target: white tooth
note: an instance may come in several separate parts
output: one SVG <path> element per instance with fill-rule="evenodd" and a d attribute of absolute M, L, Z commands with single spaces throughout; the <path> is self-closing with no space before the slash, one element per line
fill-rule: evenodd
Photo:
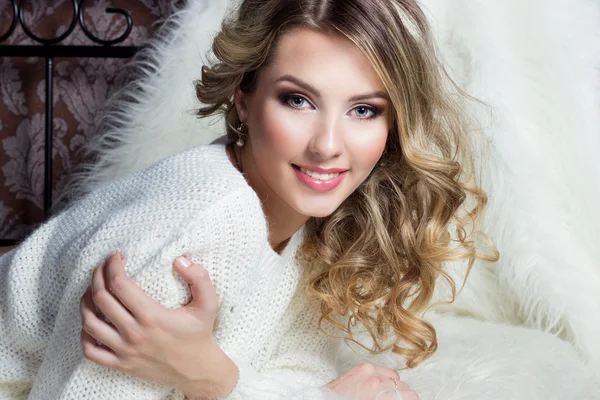
<path fill-rule="evenodd" d="M 308 170 L 304 168 L 300 168 L 301 172 L 316 179 L 323 181 L 331 180 L 339 175 L 339 173 L 323 174 Z"/>

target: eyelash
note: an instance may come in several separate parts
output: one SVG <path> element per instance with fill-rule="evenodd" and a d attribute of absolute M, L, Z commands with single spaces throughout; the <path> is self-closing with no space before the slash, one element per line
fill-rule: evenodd
<path fill-rule="evenodd" d="M 295 107 L 290 104 L 290 100 L 295 99 L 301 99 L 310 104 L 310 103 L 304 96 L 296 94 L 285 94 L 280 96 L 280 99 L 283 104 L 295 110 L 301 110 L 304 109 L 299 107 Z M 358 108 L 365 108 L 370 111 L 371 111 L 373 115 L 369 117 L 363 118 L 358 117 L 359 120 L 364 121 L 368 121 L 374 119 L 383 113 L 382 109 L 374 106 L 364 105 L 360 105 L 353 108 L 352 110 L 356 110 Z"/>

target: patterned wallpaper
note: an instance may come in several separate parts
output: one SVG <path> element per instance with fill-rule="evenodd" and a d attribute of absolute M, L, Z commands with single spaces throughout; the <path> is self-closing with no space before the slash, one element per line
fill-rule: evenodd
<path fill-rule="evenodd" d="M 40 58 L 0 58 L 0 239 L 19 239 L 43 220 L 45 61 Z M 108 96 L 124 84 L 126 78 L 121 67 L 128 60 L 116 59 L 65 59 L 54 60 L 54 141 L 53 145 L 54 193 L 64 186 L 69 172 L 73 171 L 82 160 L 80 150 L 94 132 L 94 127 L 102 111 L 103 105 Z M 142 0 L 130 1 L 88 0 L 85 15 L 88 28 L 99 38 L 110 39 L 118 37 L 125 31 L 126 23 L 124 18 L 104 11 L 108 7 L 118 7 L 127 10 L 133 18 L 133 29 L 127 40 L 118 45 L 141 45 L 154 33 L 160 20 L 169 15 L 177 2 L 172 0 Z M 72 19 L 72 0 L 28 0 L 25 17 L 29 28 L 38 36 L 45 38 L 56 37 L 66 30 Z M 0 35 L 7 31 L 12 19 L 12 11 L 9 0 L 0 0 Z M 69 37 L 60 44 L 93 45 L 78 25 Z M 18 27 L 3 45 L 36 44 Z"/>

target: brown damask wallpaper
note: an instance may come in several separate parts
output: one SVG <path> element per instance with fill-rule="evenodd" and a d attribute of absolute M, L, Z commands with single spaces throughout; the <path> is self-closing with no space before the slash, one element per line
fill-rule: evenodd
<path fill-rule="evenodd" d="M 39 58 L 22 58 L 0 57 L 0 239 L 19 239 L 43 220 L 45 61 Z M 53 155 L 55 195 L 65 183 L 68 174 L 76 168 L 81 159 L 80 149 L 94 132 L 94 128 L 107 98 L 126 81 L 122 67 L 128 60 L 112 59 L 54 59 L 54 132 Z M 160 22 L 182 1 L 166 0 L 87 0 L 85 16 L 88 28 L 100 39 L 114 39 L 125 31 L 126 23 L 123 17 L 105 12 L 106 7 L 117 7 L 129 12 L 133 20 L 133 29 L 127 40 L 118 45 L 141 45 L 153 34 Z M 71 22 L 72 10 L 72 0 L 28 0 L 26 4 L 26 19 L 28 27 L 38 36 L 45 38 L 56 37 L 66 30 Z M 12 11 L 9 0 L 0 0 L 0 35 L 6 32 L 12 20 Z M 6 45 L 35 44 L 19 26 L 8 39 L 0 44 Z M 93 45 L 78 25 L 69 37 L 59 44 Z"/>

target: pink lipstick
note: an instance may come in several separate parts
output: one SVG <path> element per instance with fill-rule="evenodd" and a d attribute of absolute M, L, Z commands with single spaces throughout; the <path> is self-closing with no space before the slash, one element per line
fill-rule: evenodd
<path fill-rule="evenodd" d="M 346 175 L 347 170 L 338 168 L 326 169 L 315 167 L 308 168 L 305 166 L 300 166 L 294 165 L 294 170 L 299 180 L 306 186 L 311 189 L 321 192 L 326 192 L 334 189 L 341 184 Z M 324 178 L 323 180 L 324 175 L 330 175 Z"/>

